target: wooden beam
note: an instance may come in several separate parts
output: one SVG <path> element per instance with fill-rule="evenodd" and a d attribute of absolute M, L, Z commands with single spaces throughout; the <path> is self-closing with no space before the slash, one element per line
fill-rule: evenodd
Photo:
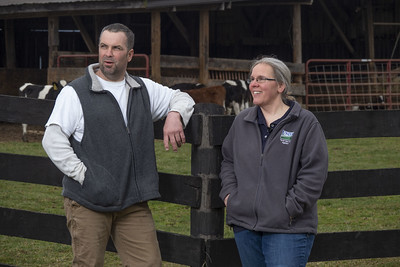
<path fill-rule="evenodd" d="M 325 233 L 317 233 L 309 260 L 311 262 L 315 262 L 339 260 L 364 259 L 372 258 L 399 257 L 400 234 L 400 230 L 397 229 L 393 230 L 363 231 L 347 232 Z M 206 241 L 207 254 L 207 258 L 212 260 L 212 265 L 206 266 L 240 266 L 240 259 L 235 242 L 233 238 L 215 240 L 211 239 Z"/>
<path fill-rule="evenodd" d="M 101 28 L 102 26 L 102 20 L 100 15 L 95 15 L 93 16 L 94 18 L 94 30 L 95 34 L 94 35 L 96 39 L 95 42 L 96 44 L 99 40 L 99 38 L 102 28 Z"/>
<path fill-rule="evenodd" d="M 59 17 L 54 16 L 50 16 L 49 18 L 48 16 L 48 36 L 49 56 L 49 61 L 48 68 L 52 68 L 56 66 L 58 52 L 59 42 Z"/>
<path fill-rule="evenodd" d="M 357 138 L 378 137 L 400 137 L 400 110 L 386 110 L 383 112 L 380 110 L 373 110 L 369 111 L 361 111 L 351 112 L 347 111 L 331 112 L 318 112 L 314 113 L 321 125 L 327 139 Z"/>
<path fill-rule="evenodd" d="M 348 22 L 350 21 L 350 17 L 348 13 L 346 12 L 351 12 L 351 10 L 344 10 L 344 8 L 343 4 L 339 3 L 339 1 L 329 1 L 334 7 L 335 9 L 336 19 L 343 22 Z"/>
<path fill-rule="evenodd" d="M 391 55 L 390 59 L 393 59 L 394 55 L 395 52 L 398 45 L 398 43 L 400 39 L 400 31 L 399 31 L 397 36 L 396 39 Z"/>
<path fill-rule="evenodd" d="M 57 243 L 71 245 L 71 240 L 70 235 L 66 226 L 66 217 L 61 215 L 48 214 L 29 211 L 12 209 L 0 207 L 0 234 L 10 236 L 22 237 L 35 240 L 39 240 Z M 187 266 L 202 266 L 202 263 L 205 262 L 205 241 L 201 238 L 196 238 L 178 234 L 165 232 L 157 230 L 157 237 L 162 257 L 163 260 L 181 264 Z M 116 253 L 116 249 L 111 239 L 110 239 L 105 250 Z M 1 266 L 10 266 L 4 264 L 0 263 Z"/>
<path fill-rule="evenodd" d="M 242 8 L 241 10 L 240 8 L 238 14 L 242 24 L 244 34 L 245 33 L 247 33 L 247 36 L 243 36 L 241 37 L 245 39 L 250 36 L 254 36 L 256 34 L 255 31 L 261 27 L 262 23 L 265 23 L 265 15 L 267 11 L 266 9 L 260 9 L 260 13 L 257 17 L 257 18 L 251 14 L 250 16 L 246 11 L 246 9 Z M 264 43 L 265 45 L 265 40 Z"/>
<path fill-rule="evenodd" d="M 400 23 L 392 22 L 374 22 L 373 25 L 376 26 L 400 26 Z"/>
<path fill-rule="evenodd" d="M 367 3 L 366 11 L 367 35 L 368 53 L 368 57 L 369 59 L 373 59 L 375 58 L 374 45 L 374 34 L 373 19 L 373 15 L 372 4 L 371 0 L 368 0 Z"/>
<path fill-rule="evenodd" d="M 362 231 L 327 233 L 321 233 L 317 234 L 309 259 L 310 262 L 321 261 L 346 260 L 355 259 L 374 258 L 397 257 L 400 255 L 399 251 L 400 241 L 400 230 L 396 229 L 392 230 Z"/>
<path fill-rule="evenodd" d="M 293 62 L 296 63 L 302 63 L 302 43 L 301 22 L 301 5 L 297 4 L 293 6 L 293 19 L 292 17 L 293 23 L 293 28 L 292 32 L 293 38 Z"/>
<path fill-rule="evenodd" d="M 301 28 L 302 30 L 301 21 L 301 6 L 300 4 L 296 4 L 294 5 L 293 6 L 293 19 L 292 17 L 293 23 L 292 35 L 293 37 L 293 63 L 302 63 L 302 35 Z M 293 80 L 296 83 L 302 83 L 302 75 L 294 75 Z"/>
<path fill-rule="evenodd" d="M 399 257 L 400 237 L 400 230 L 395 229 L 393 230 L 362 231 L 327 233 L 320 233 L 316 236 L 309 260 L 310 262 L 372 258 Z M 233 267 L 237 266 L 241 266 L 240 259 L 236 246 L 234 238 L 222 239 L 206 239 L 165 232 L 157 230 L 157 236 L 163 260 L 191 266 L 202 266 L 207 261 L 207 266 L 229 266 Z M 70 235 L 66 226 L 66 220 L 65 216 L 13 209 L 0 207 L 0 234 L 8 236 L 12 236 L 57 243 L 71 245 Z M 110 239 L 107 247 L 107 251 L 116 252 L 115 246 Z"/>
<path fill-rule="evenodd" d="M 6 64 L 6 65 L 8 69 L 16 68 L 15 38 L 14 21 L 15 20 L 10 19 L 4 21 L 5 41 Z"/>
<path fill-rule="evenodd" d="M 384 169 L 355 170 L 347 171 L 331 171 L 328 173 L 328 177 L 326 181 L 320 198 L 325 199 L 346 198 L 379 196 L 398 195 L 400 194 L 400 168 L 388 168 Z"/>
<path fill-rule="evenodd" d="M 251 64 L 253 60 L 240 59 L 218 58 L 209 58 L 208 62 L 208 66 L 210 70 L 232 71 L 239 71 L 248 72 L 250 68 Z M 198 57 L 192 57 L 172 55 L 161 55 L 161 68 L 173 68 L 194 69 L 198 69 L 199 67 Z M 292 74 L 298 74 L 305 75 L 305 63 L 299 63 L 285 62 Z"/>
<path fill-rule="evenodd" d="M 98 52 L 96 47 L 94 43 L 88 33 L 85 27 L 85 26 L 80 18 L 81 17 L 73 16 L 72 17 L 72 18 L 75 24 L 79 30 L 82 37 L 90 53 L 95 54 Z"/>
<path fill-rule="evenodd" d="M 187 29 L 186 28 L 182 22 L 177 16 L 175 12 L 167 12 L 167 14 L 178 30 L 189 46 L 191 45 L 190 40 Z"/>
<path fill-rule="evenodd" d="M 209 55 L 209 11 L 207 10 L 200 10 L 200 15 L 199 21 L 200 19 L 199 27 L 199 82 L 204 84 L 208 84 L 209 75 L 208 71 L 209 71 L 208 67 Z"/>
<path fill-rule="evenodd" d="M 45 157 L 11 154 L 5 153 L 0 153 L 0 165 L 4 179 L 5 180 L 55 186 L 62 186 L 63 173 L 57 169 L 50 159 Z M 159 173 L 160 191 L 162 197 L 157 200 L 182 205 L 186 205 L 195 208 L 199 208 L 201 203 L 202 182 L 200 177 L 179 175 L 163 173 Z M 19 167 L 24 165 L 24 168 Z"/>
<path fill-rule="evenodd" d="M 35 125 L 45 125 L 54 106 L 54 101 L 34 98 L 27 98 L 15 96 L 0 95 L 0 122 L 21 123 L 25 123 Z"/>
<path fill-rule="evenodd" d="M 221 10 L 221 1 L 187 1 L 179 0 L 157 1 L 139 1 L 113 0 L 113 1 L 14 1 L 19 3 L 8 5 L 2 5 L 0 9 L 0 19 L 15 18 L 28 18 L 54 16 L 74 16 L 78 15 L 91 16 L 97 14 L 121 14 L 125 13 L 130 14 L 136 12 L 142 13 L 157 9 L 167 13 L 174 5 L 181 11 L 196 11 L 202 8 L 206 8 L 209 10 Z M 256 7 L 271 5 L 291 5 L 295 4 L 310 5 L 316 0 L 299 0 L 295 1 L 285 0 L 275 0 L 277 1 L 224 1 L 227 2 L 234 2 L 233 5 L 239 5 L 240 2 L 244 2 L 239 6 L 258 6 Z M 29 2 L 29 4 L 23 3 Z"/>
<path fill-rule="evenodd" d="M 324 0 L 319 0 L 319 2 L 321 5 L 324 11 L 331 22 L 341 38 L 345 44 L 347 48 L 351 54 L 354 54 L 355 51 L 353 47 L 342 30 L 341 29 L 339 25 L 336 21 L 336 20 L 331 13 L 326 5 Z"/>
<path fill-rule="evenodd" d="M 151 76 L 154 81 L 159 82 L 161 81 L 161 69 L 160 65 L 161 51 L 161 23 L 160 12 L 158 11 L 152 11 L 151 14 L 151 69 Z"/>

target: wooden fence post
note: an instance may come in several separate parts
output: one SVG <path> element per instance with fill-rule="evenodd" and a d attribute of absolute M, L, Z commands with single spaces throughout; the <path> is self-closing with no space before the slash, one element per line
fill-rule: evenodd
<path fill-rule="evenodd" d="M 217 196 L 218 192 L 215 188 L 215 179 L 219 179 L 220 165 L 222 159 L 220 147 L 210 145 L 209 134 L 209 115 L 215 114 L 222 115 L 224 111 L 223 107 L 215 104 L 195 104 L 195 113 L 200 114 L 203 118 L 202 137 L 202 141 L 200 145 L 192 145 L 192 150 L 191 167 L 192 175 L 202 177 L 202 189 L 201 204 L 199 208 L 191 208 L 191 236 L 201 238 L 206 240 L 223 238 L 224 228 L 224 208 L 212 208 L 212 202 Z M 204 255 L 204 261 L 208 261 L 206 255 Z M 203 266 L 201 262 L 199 266 Z"/>
<path fill-rule="evenodd" d="M 209 11 L 207 10 L 200 10 L 199 35 L 199 82 L 203 84 L 208 84 L 209 80 Z"/>
<path fill-rule="evenodd" d="M 56 65 L 58 53 L 59 43 L 59 17 L 54 16 L 50 16 L 49 18 L 48 16 L 48 37 L 49 57 L 48 68 L 54 68 Z M 50 83 L 47 84 L 51 84 L 51 81 Z"/>
<path fill-rule="evenodd" d="M 161 69 L 160 64 L 161 42 L 161 19 L 160 12 L 158 11 L 152 11 L 151 14 L 151 55 L 150 62 L 151 60 L 150 66 L 151 64 L 151 76 L 154 81 L 159 82 L 161 81 Z"/>

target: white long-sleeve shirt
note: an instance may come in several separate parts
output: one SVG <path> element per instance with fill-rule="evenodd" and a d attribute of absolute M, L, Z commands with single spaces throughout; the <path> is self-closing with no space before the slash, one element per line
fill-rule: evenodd
<path fill-rule="evenodd" d="M 46 130 L 42 142 L 44 148 L 49 157 L 58 168 L 66 175 L 83 184 L 86 167 L 74 152 L 69 141 L 71 134 L 77 141 L 81 142 L 84 132 L 84 120 L 82 107 L 78 96 L 75 90 L 70 86 L 66 86 L 60 93 L 56 100 L 55 106 L 49 119 L 46 124 Z M 174 90 L 145 78 L 141 78 L 146 86 L 149 95 L 151 112 L 153 121 L 166 117 L 169 112 L 174 111 L 179 112 L 181 117 L 185 127 L 194 111 L 193 107 L 195 103 L 189 95 L 178 90 Z M 92 79 L 96 79 L 96 82 L 100 83 L 101 87 L 111 92 L 119 104 L 122 113 L 124 117 L 125 123 L 127 123 L 126 113 L 128 102 L 129 88 L 126 84 L 125 78 L 122 82 L 110 82 L 102 79 L 94 74 L 93 69 L 89 69 L 92 75 Z"/>
<path fill-rule="evenodd" d="M 176 111 L 180 113 L 185 126 L 186 126 L 193 112 L 193 108 L 194 102 L 192 98 L 185 93 L 183 93 L 178 90 L 174 90 L 146 78 L 142 78 L 147 88 L 149 95 L 151 112 L 153 121 L 156 121 L 166 116 L 171 111 Z M 54 124 L 59 125 L 63 131 L 68 137 L 72 135 L 77 141 L 81 141 L 84 133 L 84 121 L 82 107 L 78 97 L 74 89 L 70 86 L 66 86 L 62 90 L 57 98 L 53 111 L 45 127 Z M 126 114 L 128 99 L 128 91 L 125 85 L 125 79 L 120 82 L 109 82 L 98 77 L 98 79 L 104 89 L 111 92 L 118 102 L 126 124 L 127 122 Z"/>

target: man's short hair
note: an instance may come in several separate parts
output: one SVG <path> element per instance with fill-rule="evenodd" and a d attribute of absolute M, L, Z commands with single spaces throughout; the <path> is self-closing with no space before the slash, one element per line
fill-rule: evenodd
<path fill-rule="evenodd" d="M 117 32 L 124 32 L 127 38 L 127 46 L 128 50 L 133 49 L 134 45 L 134 33 L 126 26 L 122 24 L 118 23 L 114 23 L 106 26 L 102 29 L 99 39 L 104 31 Z"/>

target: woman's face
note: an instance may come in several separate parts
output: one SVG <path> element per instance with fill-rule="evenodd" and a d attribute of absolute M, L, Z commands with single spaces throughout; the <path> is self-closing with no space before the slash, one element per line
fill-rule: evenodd
<path fill-rule="evenodd" d="M 272 68 L 269 64 L 260 63 L 254 67 L 250 76 L 251 81 L 249 86 L 253 99 L 254 105 L 263 106 L 270 105 L 278 101 L 282 101 L 281 98 L 281 94 L 285 88 L 285 84 L 279 84 L 275 79 L 274 73 Z"/>

